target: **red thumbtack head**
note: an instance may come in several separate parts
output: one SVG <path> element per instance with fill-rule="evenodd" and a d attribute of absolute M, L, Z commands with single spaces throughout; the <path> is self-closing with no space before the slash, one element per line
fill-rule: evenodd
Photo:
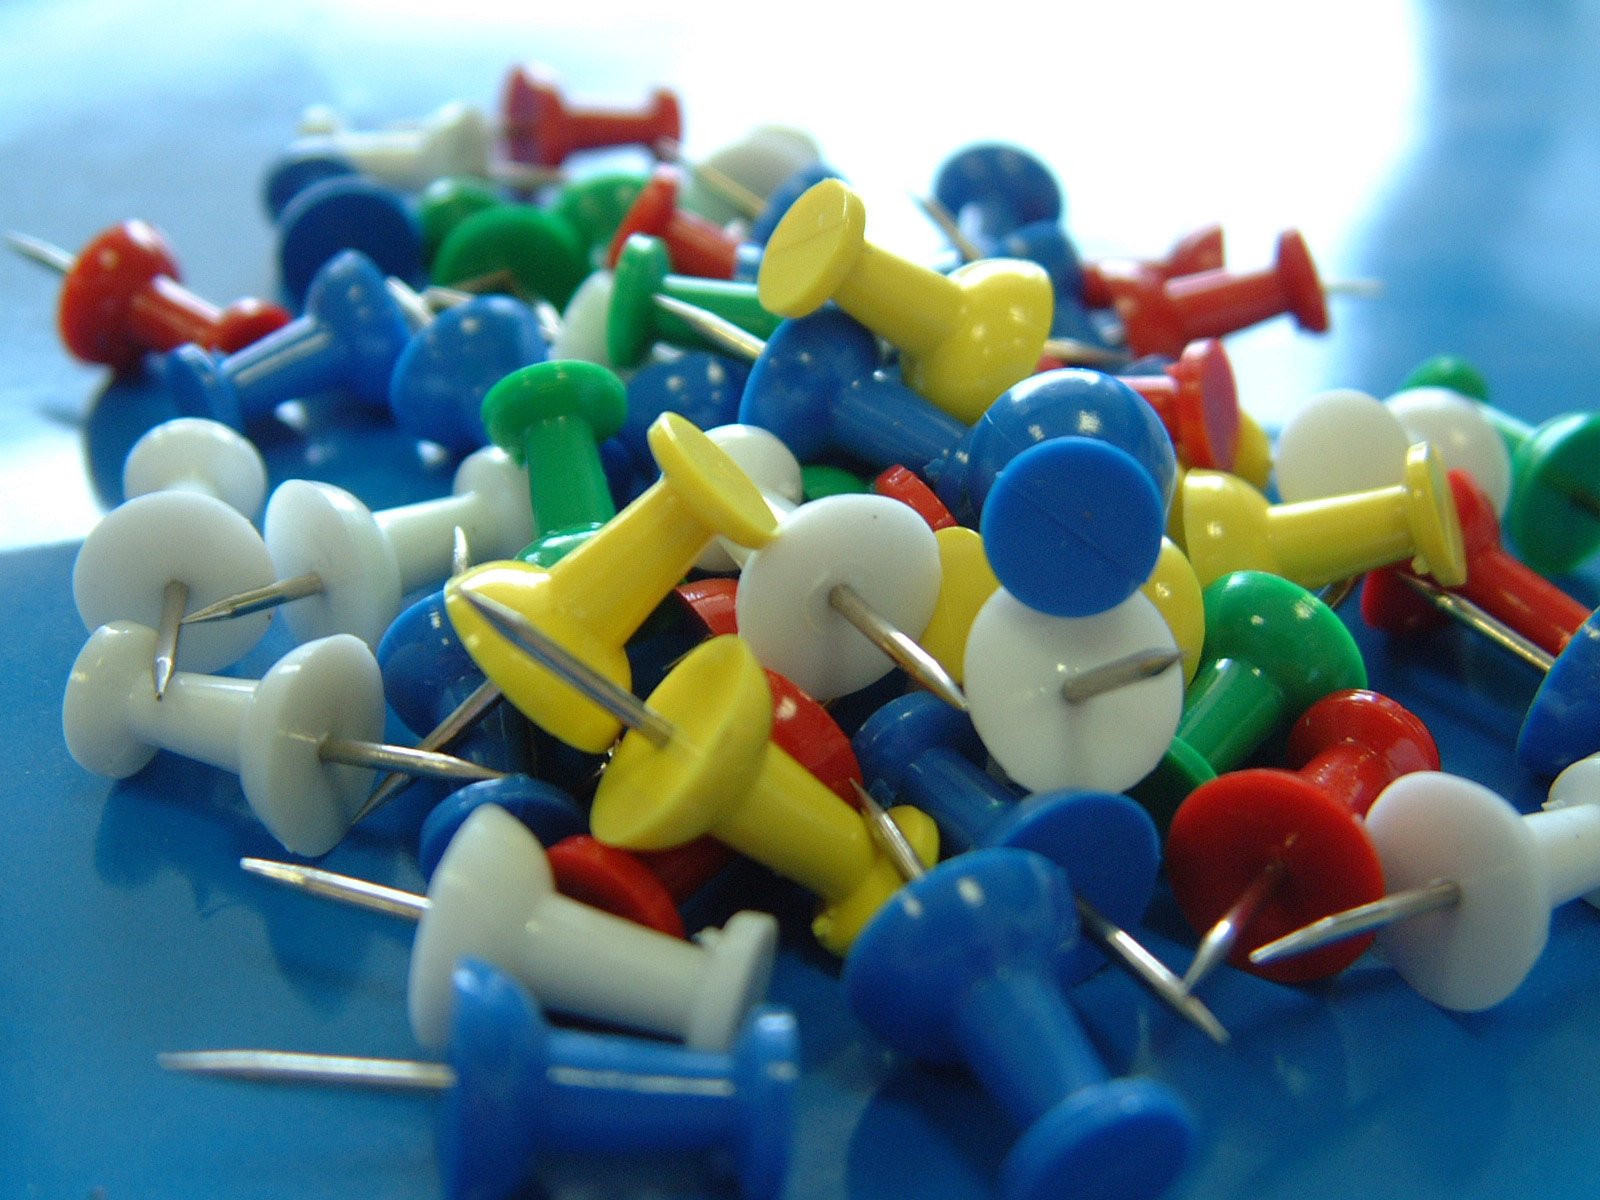
<path fill-rule="evenodd" d="M 738 242 L 713 222 L 677 208 L 678 180 L 674 169 L 662 166 L 641 191 L 615 233 L 607 256 L 607 265 L 614 268 L 628 238 L 636 233 L 660 238 L 667 248 L 673 271 L 678 274 L 718 279 L 732 279 L 736 269 Z"/>
<path fill-rule="evenodd" d="M 69 351 L 82 360 L 105 364 L 120 372 L 135 366 L 147 351 L 165 352 L 187 342 L 230 353 L 289 322 L 289 314 L 276 306 L 245 300 L 222 311 L 181 286 L 179 267 L 162 233 L 143 221 L 130 221 L 99 234 L 81 250 L 63 283 L 58 314 L 59 329 Z"/>
<path fill-rule="evenodd" d="M 1115 278 L 1126 279 L 1142 271 L 1151 274 L 1164 281 L 1175 277 L 1220 269 L 1225 265 L 1223 232 L 1220 225 L 1212 224 L 1194 231 L 1180 239 L 1164 259 L 1084 264 L 1082 270 L 1084 303 L 1092 308 L 1109 308 L 1115 303 L 1109 280 Z"/>
<path fill-rule="evenodd" d="M 514 67 L 508 74 L 502 94 L 502 111 L 509 157 L 518 162 L 547 167 L 559 166 L 570 153 L 586 149 L 637 144 L 652 148 L 662 141 L 682 141 L 681 109 L 676 94 L 667 89 L 656 89 L 644 110 L 631 111 L 569 108 L 554 82 L 534 68 Z"/>
<path fill-rule="evenodd" d="M 1334 692 L 1307 710 L 1290 735 L 1291 760 L 1299 770 L 1253 769 L 1225 774 L 1197 789 L 1175 813 L 1168 835 L 1166 863 L 1174 894 L 1189 923 L 1198 930 L 1208 930 L 1254 888 L 1264 888 L 1228 958 L 1234 965 L 1279 982 L 1300 982 L 1325 977 L 1345 968 L 1365 951 L 1372 937 L 1353 939 L 1268 966 L 1252 966 L 1249 951 L 1325 915 L 1381 898 L 1386 893 L 1381 863 L 1360 819 L 1382 789 L 1403 773 L 1438 769 L 1437 750 L 1423 723 L 1397 703 L 1368 690 Z"/>
<path fill-rule="evenodd" d="M 1236 458 L 1240 424 L 1240 414 L 1235 379 L 1227 354 L 1220 341 L 1209 339 L 1188 345 L 1176 363 L 1158 376 L 1118 376 L 1154 407 L 1172 439 L 1177 450 L 1187 466 L 1232 471 Z"/>
<path fill-rule="evenodd" d="M 933 530 L 954 526 L 959 523 L 923 480 L 906 467 L 896 465 L 886 469 L 872 481 L 871 488 L 874 493 L 900 500 L 921 515 Z"/>
<path fill-rule="evenodd" d="M 710 577 L 678 585 L 675 589 L 677 596 L 689 609 L 691 613 L 704 627 L 709 637 L 738 633 L 736 613 L 737 579 L 722 577 Z"/>
<path fill-rule="evenodd" d="M 733 860 L 733 852 L 713 839 L 701 838 L 667 851 L 637 853 L 609 847 L 586 835 L 574 835 L 559 842 L 548 850 L 548 858 L 558 890 L 568 897 L 674 937 L 686 936 L 678 906 Z"/>

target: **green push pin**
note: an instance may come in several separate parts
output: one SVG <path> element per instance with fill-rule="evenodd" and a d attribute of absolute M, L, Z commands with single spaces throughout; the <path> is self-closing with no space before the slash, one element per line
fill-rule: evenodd
<path fill-rule="evenodd" d="M 606 368 L 577 360 L 539 363 L 512 372 L 487 391 L 480 412 L 490 440 L 527 469 L 536 539 L 518 558 L 547 567 L 581 544 L 617 512 L 600 459 L 599 443 L 616 433 L 626 417 L 626 391 L 620 380 Z"/>
<path fill-rule="evenodd" d="M 579 236 L 563 218 L 531 205 L 503 204 L 477 212 L 459 221 L 443 239 L 431 267 L 432 282 L 444 286 L 509 270 L 522 294 L 541 297 L 562 309 L 590 271 Z"/>
<path fill-rule="evenodd" d="M 463 221 L 479 212 L 498 207 L 504 203 L 498 191 L 477 178 L 465 176 L 452 176 L 435 180 L 419 196 L 417 212 L 423 235 L 425 261 L 432 263 L 448 234 Z"/>
<path fill-rule="evenodd" d="M 1435 386 L 1448 388 L 1483 403 L 1482 414 L 1502 437 L 1512 458 L 1512 490 L 1503 520 L 1503 532 L 1531 568 L 1550 577 L 1569 573 L 1600 549 L 1600 413 L 1574 413 L 1558 416 L 1535 426 L 1487 404 L 1488 387 L 1480 372 L 1461 359 L 1442 355 L 1421 364 L 1404 381 L 1403 388 Z"/>
<path fill-rule="evenodd" d="M 842 468 L 825 464 L 813 464 L 802 467 L 802 490 L 804 498 L 808 502 L 831 496 L 870 493 L 871 486 L 860 477 Z"/>
<path fill-rule="evenodd" d="M 719 349 L 693 326 L 656 302 L 660 295 L 703 309 L 761 339 L 769 338 L 781 320 L 761 306 L 754 284 L 671 274 L 669 253 L 662 239 L 638 234 L 628 237 L 614 270 L 613 293 L 608 317 L 607 352 L 612 362 L 625 368 L 640 364 L 656 341 L 693 348 Z"/>
<path fill-rule="evenodd" d="M 605 255 L 616 232 L 648 180 L 648 175 L 635 172 L 608 172 L 578 181 L 563 187 L 551 209 L 575 230 L 583 246 L 585 262 L 595 263 Z"/>
<path fill-rule="evenodd" d="M 1249 754 L 1324 696 L 1338 690 L 1366 687 L 1367 677 L 1361 653 L 1347 627 L 1329 607 L 1307 590 L 1274 574 L 1240 570 L 1216 580 L 1203 592 L 1206 632 L 1201 663 L 1187 693 L 1185 709 L 1172 744 L 1161 764 L 1130 793 L 1149 810 L 1163 832 L 1179 804 L 1199 785 L 1240 765 Z"/>

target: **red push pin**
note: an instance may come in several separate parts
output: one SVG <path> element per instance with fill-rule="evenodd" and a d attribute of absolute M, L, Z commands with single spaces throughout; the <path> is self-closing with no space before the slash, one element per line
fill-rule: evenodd
<path fill-rule="evenodd" d="M 1490 500 L 1469 473 L 1458 468 L 1447 473 L 1462 527 L 1466 551 L 1467 579 L 1463 586 L 1445 589 L 1468 600 L 1552 656 L 1559 655 L 1591 616 L 1591 610 L 1510 554 L 1502 544 L 1499 523 Z M 1371 626 L 1400 634 L 1444 622 L 1449 619 L 1403 581 L 1396 568 L 1370 572 L 1364 585 L 1361 606 L 1364 619 Z"/>
<path fill-rule="evenodd" d="M 1085 305 L 1092 308 L 1109 308 L 1115 302 L 1110 280 L 1126 280 L 1141 273 L 1153 274 L 1163 281 L 1181 276 L 1221 269 L 1225 265 L 1223 231 L 1220 225 L 1212 224 L 1196 230 L 1179 239 L 1165 259 L 1145 260 L 1114 260 L 1082 264 L 1082 294 Z"/>
<path fill-rule="evenodd" d="M 1232 471 L 1236 461 L 1241 421 L 1235 378 L 1226 352 L 1219 340 L 1209 339 L 1187 345 L 1179 359 L 1161 375 L 1117 377 L 1136 391 L 1151 405 L 1167 430 L 1185 466 Z"/>
<path fill-rule="evenodd" d="M 220 309 L 181 285 L 180 269 L 164 236 L 147 222 L 133 220 L 101 232 L 76 256 L 41 240 L 12 232 L 6 238 L 17 252 L 65 276 L 58 311 L 58 325 L 67 350 L 83 361 L 104 364 L 121 373 L 136 366 L 146 352 L 165 352 L 189 342 L 230 355 L 291 321 L 290 313 L 275 305 L 247 298 Z"/>
<path fill-rule="evenodd" d="M 673 168 L 661 167 L 654 172 L 615 232 L 607 257 L 607 267 L 614 268 L 629 237 L 636 233 L 660 238 L 667 248 L 672 271 L 678 274 L 714 279 L 732 279 L 736 269 L 738 241 L 713 222 L 678 207 L 678 176 Z"/>
<path fill-rule="evenodd" d="M 1239 274 L 1221 268 L 1164 280 L 1153 272 L 1141 272 L 1124 279 L 1108 278 L 1113 307 L 1123 322 L 1129 347 L 1135 355 L 1160 354 L 1177 357 L 1189 342 L 1231 333 L 1284 313 L 1292 314 L 1303 329 L 1324 333 L 1329 326 L 1324 290 L 1306 244 L 1297 230 L 1280 234 L 1275 264 L 1259 272 Z"/>
<path fill-rule="evenodd" d="M 1321 917 L 1384 897 L 1385 885 L 1381 863 L 1362 819 L 1381 791 L 1402 774 L 1439 768 L 1438 752 L 1430 733 L 1418 718 L 1393 700 L 1365 689 L 1331 693 L 1308 709 L 1290 733 L 1287 762 L 1298 770 L 1253 769 L 1228 773 L 1201 786 L 1179 807 L 1169 828 L 1165 861 L 1175 898 L 1194 929 L 1207 931 L 1185 980 L 1191 987 L 1224 957 L 1237 966 L 1278 982 L 1303 982 L 1337 973 L 1360 956 L 1372 939 L 1345 942 L 1267 967 L 1250 964 L 1248 952 Z"/>
<path fill-rule="evenodd" d="M 876 494 L 900 500 L 919 514 L 936 533 L 940 529 L 957 526 L 959 522 L 928 485 L 912 471 L 903 466 L 895 465 L 887 468 L 871 482 L 871 491 Z"/>
<path fill-rule="evenodd" d="M 676 93 L 664 88 L 655 89 L 646 108 L 636 111 L 569 108 L 555 82 L 536 67 L 517 66 L 509 71 L 502 93 L 502 112 L 508 156 L 515 161 L 545 167 L 559 166 L 573 151 L 638 144 L 655 151 L 658 141 L 682 142 L 681 108 Z"/>

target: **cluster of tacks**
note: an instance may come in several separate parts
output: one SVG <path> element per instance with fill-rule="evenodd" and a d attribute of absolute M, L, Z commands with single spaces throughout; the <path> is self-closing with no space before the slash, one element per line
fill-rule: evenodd
<path fill-rule="evenodd" d="M 911 1059 L 968 1065 L 1019 1129 L 997 1186 L 1007 1197 L 1161 1195 L 1187 1167 L 1196 1135 L 1182 1097 L 1156 1080 L 1109 1077 L 1065 995 L 1110 957 L 1219 1043 L 1229 1037 L 1199 991 L 1222 961 L 1284 983 L 1332 976 L 1379 938 L 1394 969 L 1435 1004 L 1474 1011 L 1509 996 L 1543 949 L 1551 907 L 1600 886 L 1600 816 L 1591 712 L 1600 646 L 1589 611 L 1548 582 L 1600 546 L 1600 504 L 1585 486 L 1600 419 L 1571 416 L 1532 429 L 1489 407 L 1482 379 L 1456 359 L 1425 363 L 1390 400 L 1332 391 L 1306 404 L 1273 446 L 1239 406 L 1222 335 L 1280 314 L 1326 329 L 1325 285 L 1296 233 L 1254 274 L 1227 269 L 1219 230 L 1198 231 L 1158 261 L 1081 263 L 1065 231 L 1051 171 L 1014 146 L 975 145 L 945 162 L 923 207 L 950 234 L 952 262 L 924 267 L 867 240 L 864 203 L 794 130 L 764 129 L 698 164 L 682 160 L 679 105 L 663 90 L 639 113 L 576 111 L 546 78 L 511 71 L 497 118 L 460 103 L 405 129 L 361 134 L 320 113 L 267 179 L 290 313 L 252 300 L 219 309 L 185 291 L 161 235 L 137 222 L 103 233 L 75 256 L 15 234 L 13 244 L 64 273 L 60 327 L 71 352 L 121 371 L 152 353 L 182 419 L 154 428 L 127 459 L 124 503 L 86 539 L 73 578 L 89 639 L 68 681 L 63 724 L 71 755 L 91 772 L 125 778 L 164 748 L 238 773 L 249 806 L 291 854 L 316 858 L 420 774 L 471 783 L 440 800 L 421 831 L 425 898 L 289 862 L 245 861 L 258 874 L 419 922 L 408 991 L 412 1029 L 447 1065 L 233 1050 L 169 1055 L 177 1069 L 448 1090 L 440 1155 L 451 1196 L 509 1197 L 546 1151 L 715 1150 L 751 1198 L 784 1190 L 798 1062 L 794 1016 L 763 1002 L 779 937 L 773 917 L 751 910 L 687 939 L 679 905 L 741 854 L 818 895 L 814 939 L 842 958 L 844 995 L 864 1026 Z M 1546 812 L 1525 816 L 1481 785 L 1447 774 L 1421 721 L 1376 692 L 1335 605 L 1363 575 L 1363 616 L 1395 633 L 1457 615 L 1547 671 L 1517 744 L 1528 768 L 1555 778 Z M 375 513 L 340 487 L 292 479 L 273 489 L 244 431 L 290 400 L 329 392 L 387 410 L 407 431 L 463 457 L 450 497 Z M 1162 869 L 1200 944 L 1181 978 L 1134 937 Z M 215 675 L 246 656 L 279 605 L 300 646 L 257 681 Z M 582 150 L 637 143 L 672 166 L 582 175 Z M 547 1027 L 543 1008 L 631 1031 L 627 1036 Z M 390 708 L 419 736 L 415 747 L 382 742 Z M 1286 732 L 1288 763 L 1245 767 Z"/>

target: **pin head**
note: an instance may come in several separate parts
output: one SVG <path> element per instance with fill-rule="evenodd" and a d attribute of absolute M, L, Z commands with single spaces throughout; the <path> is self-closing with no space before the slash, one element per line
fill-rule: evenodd
<path fill-rule="evenodd" d="M 838 179 L 824 179 L 798 198 L 770 237 L 757 280 L 759 299 L 768 310 L 783 317 L 800 318 L 818 309 L 838 291 L 855 266 L 865 242 L 866 208 L 859 195 Z"/>
<path fill-rule="evenodd" d="M 1368 626 L 1393 634 L 1406 634 L 1448 624 L 1450 619 L 1404 581 L 1397 568 L 1382 568 L 1368 573 L 1363 580 L 1360 607 L 1363 619 Z"/>
<path fill-rule="evenodd" d="M 937 201 L 959 220 L 970 213 L 979 236 L 992 242 L 1023 226 L 1038 222 L 1058 222 L 1062 212 L 1061 190 L 1049 168 L 1035 156 L 1018 147 L 1001 143 L 980 143 L 961 149 L 941 163 L 932 188 Z"/>
<path fill-rule="evenodd" d="M 1286 752 L 1286 765 L 1298 769 L 1330 749 L 1345 745 L 1371 759 L 1387 780 L 1416 771 L 1439 771 L 1439 753 L 1433 737 L 1420 718 L 1393 699 L 1368 689 L 1341 689 L 1324 697 L 1307 709 L 1290 731 Z"/>
<path fill-rule="evenodd" d="M 575 419 L 589 426 L 597 443 L 616 434 L 627 415 L 627 392 L 615 373 L 597 364 L 570 360 L 525 365 L 505 376 L 485 393 L 480 414 L 490 439 L 521 464 L 526 463 L 529 432 L 543 423 Z"/>
<path fill-rule="evenodd" d="M 1185 434 L 1184 443 L 1190 466 L 1231 470 L 1237 457 L 1240 434 L 1240 412 L 1235 378 L 1228 355 L 1220 339 L 1205 339 L 1188 345 L 1169 372 L 1178 385 L 1176 396 L 1178 424 Z"/>
<path fill-rule="evenodd" d="M 667 228 L 677 210 L 679 185 L 677 170 L 669 166 L 658 166 L 638 193 L 633 203 L 614 232 L 605 261 L 606 267 L 617 268 L 626 243 L 636 236 L 658 238 Z"/>
<path fill-rule="evenodd" d="M 463 220 L 477 213 L 501 205 L 503 201 L 499 193 L 482 179 L 464 175 L 451 175 L 431 181 L 420 195 L 417 204 L 417 213 L 423 236 L 425 258 L 431 263 L 448 233 Z"/>
<path fill-rule="evenodd" d="M 641 172 L 613 171 L 575 180 L 562 188 L 553 206 L 553 211 L 564 219 L 577 233 L 591 259 L 598 247 L 608 246 L 623 218 L 635 202 L 649 177 Z"/>
<path fill-rule="evenodd" d="M 740 420 L 741 397 L 748 394 L 747 380 L 752 371 L 747 365 L 715 353 L 694 351 L 674 359 L 648 363 L 633 373 L 626 384 L 628 414 L 613 444 L 624 446 L 628 466 L 646 480 L 653 478 L 658 469 L 649 450 L 648 428 L 663 412 L 676 412 L 704 431 Z"/>
<path fill-rule="evenodd" d="M 1512 492 L 1505 516 L 1505 533 L 1529 566 L 1548 577 L 1570 573 L 1600 547 L 1600 470 L 1600 413 L 1572 413 L 1541 424 L 1512 454 Z"/>
<path fill-rule="evenodd" d="M 684 925 L 674 900 L 638 855 L 605 845 L 581 831 L 550 846 L 547 854 L 560 891 L 566 896 L 671 937 L 685 937 Z"/>
<path fill-rule="evenodd" d="M 1279 281 L 1286 295 L 1287 307 L 1302 328 L 1310 332 L 1324 333 L 1330 327 L 1324 292 L 1318 272 L 1302 234 L 1296 230 L 1287 230 L 1280 235 L 1277 248 L 1276 264 Z"/>
<path fill-rule="evenodd" d="M 714 529 L 741 545 L 759 549 L 777 534 L 776 518 L 749 477 L 704 433 L 683 417 L 671 411 L 663 413 L 650 427 L 647 435 L 650 449 L 665 478 L 672 481 L 680 498 L 706 527 Z"/>
<path fill-rule="evenodd" d="M 139 363 L 147 348 L 133 338 L 125 315 L 134 295 L 158 275 L 181 280 L 179 265 L 161 232 L 144 221 L 130 221 L 101 233 L 78 253 L 75 265 L 64 278 L 58 309 L 58 324 L 63 341 L 73 355 L 87 362 L 102 363 L 121 372 Z"/>
<path fill-rule="evenodd" d="M 1451 488 L 1446 478 L 1443 462 L 1429 443 L 1417 442 L 1407 450 L 1403 478 L 1408 522 L 1416 545 L 1411 567 L 1418 573 L 1431 575 L 1443 587 L 1458 587 L 1467 580 L 1466 550 Z M 1600 520 L 1595 526 L 1600 532 Z"/>
<path fill-rule="evenodd" d="M 278 219 L 278 262 L 284 290 L 296 303 L 309 302 L 309 293 L 321 269 L 342 251 L 360 252 L 373 263 L 380 276 L 393 276 L 413 284 L 424 275 L 422 228 L 406 199 L 397 192 L 358 174 L 326 178 L 304 189 L 289 202 Z"/>
<path fill-rule="evenodd" d="M 634 365 L 644 358 L 655 338 L 655 295 L 662 287 L 671 270 L 670 258 L 665 244 L 658 238 L 636 232 L 625 239 L 613 259 L 614 285 L 607 327 L 607 352 L 611 361 L 620 365 Z"/>
<path fill-rule="evenodd" d="M 569 794 L 552 784 L 524 775 L 513 774 L 497 779 L 484 780 L 456 789 L 431 809 L 419 832 L 418 863 L 425 877 L 431 878 L 454 836 L 473 813 L 485 805 L 493 805 L 506 811 L 532 832 L 542 845 L 552 846 L 564 839 L 587 832 L 587 816 Z"/>
<path fill-rule="evenodd" d="M 1451 355 L 1437 355 L 1421 363 L 1408 374 L 1401 388 L 1438 387 L 1446 388 L 1474 400 L 1487 403 L 1490 399 L 1490 391 L 1487 381 L 1481 372 L 1467 360 Z"/>
<path fill-rule="evenodd" d="M 509 269 L 520 293 L 542 298 L 563 309 L 589 272 L 583 245 L 574 230 L 561 218 L 536 206 L 503 205 L 477 212 L 458 223 L 443 240 L 430 269 L 433 282 L 445 285 Z"/>

